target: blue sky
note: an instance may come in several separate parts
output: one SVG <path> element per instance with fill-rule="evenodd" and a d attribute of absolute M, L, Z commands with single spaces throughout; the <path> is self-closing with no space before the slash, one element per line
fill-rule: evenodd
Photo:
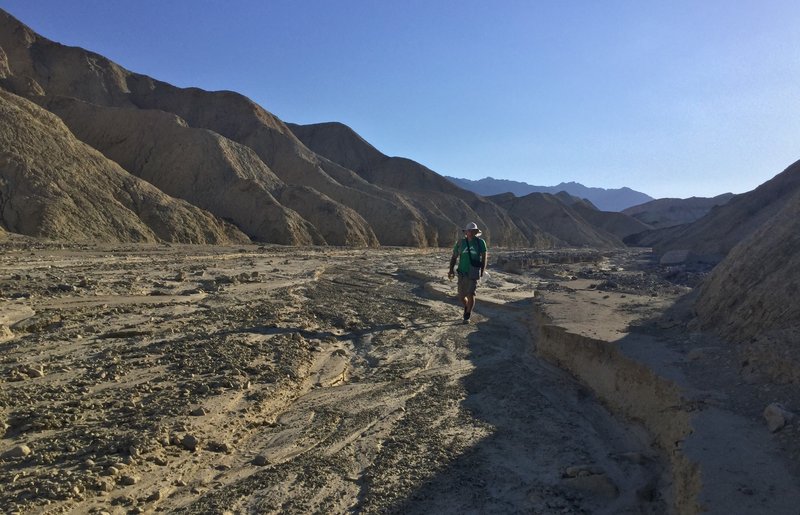
<path fill-rule="evenodd" d="M 0 0 L 0 6 L 46 37 L 101 53 L 127 68 L 177 85 L 240 91 L 286 121 L 301 123 L 340 121 L 352 127 L 384 153 L 414 159 L 442 174 L 475 179 L 490 176 L 549 186 L 568 180 L 599 187 L 628 186 L 656 197 L 710 196 L 729 191 L 744 192 L 771 178 L 800 157 L 800 2 L 792 0 L 688 1 L 627 0 L 427 1 L 311 1 L 289 0 L 239 1 Z"/>

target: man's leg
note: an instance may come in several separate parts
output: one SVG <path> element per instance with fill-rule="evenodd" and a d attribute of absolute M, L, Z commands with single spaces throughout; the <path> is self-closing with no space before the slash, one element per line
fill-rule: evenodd
<path fill-rule="evenodd" d="M 474 307 L 475 301 L 475 294 L 471 294 L 466 297 L 465 306 L 465 308 L 468 313 L 471 313 Z"/>

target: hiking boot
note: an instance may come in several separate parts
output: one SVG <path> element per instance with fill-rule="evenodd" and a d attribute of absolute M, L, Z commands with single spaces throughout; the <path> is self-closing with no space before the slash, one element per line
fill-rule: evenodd
<path fill-rule="evenodd" d="M 471 312 L 465 311 L 463 317 L 464 318 L 464 322 L 468 322 L 470 318 L 471 314 Z"/>

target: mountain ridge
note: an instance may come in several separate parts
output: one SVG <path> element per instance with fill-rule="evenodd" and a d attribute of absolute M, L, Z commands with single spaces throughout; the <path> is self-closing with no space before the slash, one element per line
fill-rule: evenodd
<path fill-rule="evenodd" d="M 591 201 L 597 208 L 603 211 L 619 211 L 654 199 L 645 193 L 639 192 L 627 187 L 612 189 L 593 187 L 588 187 L 573 181 L 561 183 L 555 186 L 536 186 L 524 182 L 505 179 L 497 179 L 490 177 L 474 180 L 445 176 L 452 182 L 466 189 L 482 195 L 487 196 L 510 192 L 519 197 L 532 193 L 547 193 L 556 194 L 564 190 L 571 195 Z"/>

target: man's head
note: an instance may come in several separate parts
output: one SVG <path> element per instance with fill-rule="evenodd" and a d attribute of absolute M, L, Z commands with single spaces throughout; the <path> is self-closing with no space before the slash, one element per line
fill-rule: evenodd
<path fill-rule="evenodd" d="M 481 235 L 481 231 L 478 228 L 477 223 L 473 222 L 467 225 L 464 229 L 464 234 L 470 239 Z"/>

